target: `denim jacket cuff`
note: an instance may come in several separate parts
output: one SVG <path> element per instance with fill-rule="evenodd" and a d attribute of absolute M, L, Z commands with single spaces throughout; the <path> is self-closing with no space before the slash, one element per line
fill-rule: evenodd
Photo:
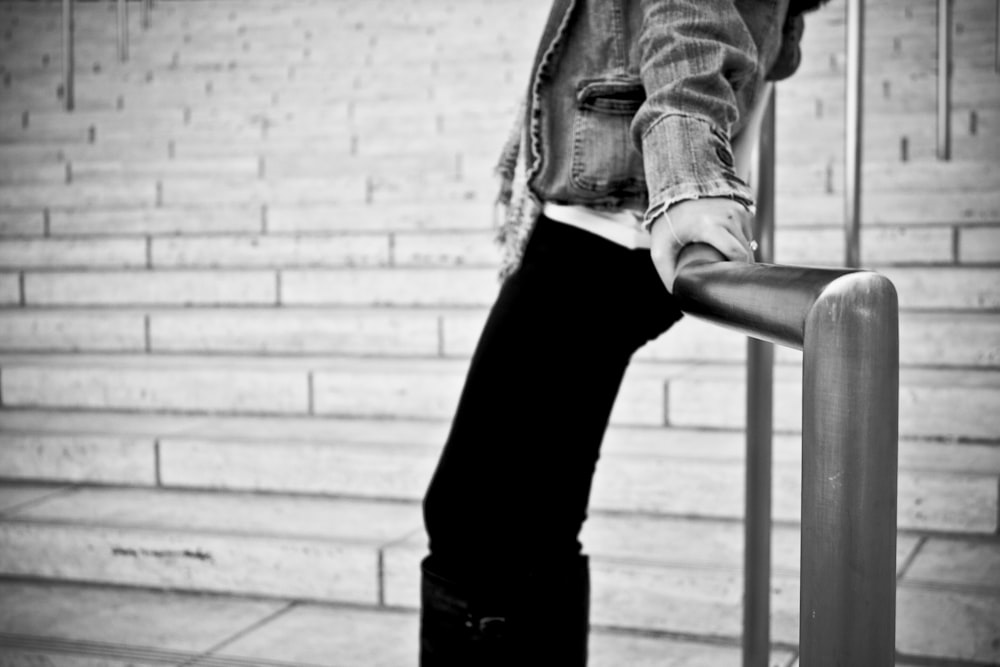
<path fill-rule="evenodd" d="M 642 138 L 645 172 L 649 196 L 649 206 L 645 216 L 644 227 L 648 228 L 659 215 L 673 204 L 684 200 L 711 197 L 724 197 L 736 200 L 749 208 L 754 205 L 754 194 L 745 182 L 736 175 L 732 150 L 728 136 L 709 122 L 696 116 L 675 113 L 666 115 L 650 126 Z"/>

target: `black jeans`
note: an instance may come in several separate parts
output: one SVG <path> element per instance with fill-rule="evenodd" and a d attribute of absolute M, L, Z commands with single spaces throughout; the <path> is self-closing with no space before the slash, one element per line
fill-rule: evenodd
<path fill-rule="evenodd" d="M 504 284 L 478 342 L 446 445 L 424 500 L 425 525 L 431 542 L 427 567 L 483 600 L 502 599 L 518 589 L 515 582 L 580 559 L 579 534 L 586 515 L 592 479 L 609 416 L 631 354 L 679 320 L 680 313 L 652 265 L 648 250 L 629 250 L 600 237 L 542 217 L 532 233 L 521 266 Z"/>

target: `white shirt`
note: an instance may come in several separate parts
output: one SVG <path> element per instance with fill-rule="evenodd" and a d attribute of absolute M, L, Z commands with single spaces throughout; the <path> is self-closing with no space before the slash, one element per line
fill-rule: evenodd
<path fill-rule="evenodd" d="M 627 210 L 602 210 L 579 205 L 565 205 L 546 202 L 543 206 L 543 213 L 549 219 L 576 227 L 607 239 L 619 245 L 632 249 L 651 247 L 650 233 L 642 228 L 643 214 Z"/>

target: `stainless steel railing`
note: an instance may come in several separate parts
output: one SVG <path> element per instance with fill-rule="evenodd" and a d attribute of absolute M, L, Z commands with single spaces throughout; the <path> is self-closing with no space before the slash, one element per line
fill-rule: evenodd
<path fill-rule="evenodd" d="M 845 266 L 856 267 L 861 266 L 861 253 L 860 230 L 861 222 L 863 125 L 862 121 L 864 78 L 864 0 L 848 0 L 846 10 L 846 46 L 845 129 Z"/>
<path fill-rule="evenodd" d="M 75 108 L 75 92 L 74 88 L 75 80 L 74 72 L 75 68 L 75 47 L 74 43 L 75 31 L 75 23 L 74 0 L 62 0 L 62 9 L 63 82 L 62 89 L 64 110 L 71 111 Z"/>
<path fill-rule="evenodd" d="M 686 312 L 748 334 L 743 640 L 743 667 L 766 667 L 770 656 L 770 552 L 774 342 L 803 350 L 803 424 L 800 667 L 859 665 L 887 667 L 895 663 L 895 555 L 898 416 L 898 310 L 894 288 L 887 279 L 870 272 L 767 265 L 742 265 L 720 262 L 721 255 L 705 245 L 686 250 L 674 290 Z M 846 37 L 848 58 L 845 127 L 845 226 L 847 267 L 860 265 L 864 0 L 848 0 Z M 770 89 L 758 142 L 755 175 L 758 205 L 754 231 L 762 263 L 774 261 L 774 91 Z"/>
<path fill-rule="evenodd" d="M 75 0 L 62 0 L 62 33 L 63 61 L 63 81 L 62 85 L 63 103 L 65 110 L 72 111 L 75 106 L 75 40 Z M 116 35 L 117 53 L 119 61 L 124 62 L 129 58 L 128 7 L 127 0 L 116 0 Z M 152 0 L 141 0 L 141 25 L 144 30 L 151 26 L 152 6 Z"/>
<path fill-rule="evenodd" d="M 951 160 L 951 88 L 952 64 L 951 60 L 952 4 L 951 0 L 938 0 L 937 7 L 937 147 L 936 154 L 939 160 Z"/>
<path fill-rule="evenodd" d="M 898 428 L 898 310 L 894 286 L 879 274 L 864 271 L 723 262 L 712 248 L 694 245 L 683 253 L 674 291 L 685 312 L 759 339 L 803 350 L 803 408 L 800 667 L 847 665 L 889 667 L 894 664 L 896 496 Z M 768 560 L 745 572 L 749 587 L 768 591 Z M 767 539 L 759 533 L 752 539 Z"/>
<path fill-rule="evenodd" d="M 777 343 L 803 350 L 802 533 L 799 666 L 859 665 L 889 667 L 895 658 L 895 555 L 898 424 L 898 308 L 893 284 L 880 275 L 864 271 L 720 262 L 721 256 L 708 246 L 693 246 L 685 251 L 674 290 L 685 312 L 748 334 L 746 515 L 745 520 L 743 646 L 743 667 L 766 667 L 770 654 L 770 572 L 773 345 Z M 860 262 L 860 222 L 863 1 L 848 0 L 848 96 L 845 206 L 848 265 Z M 762 263 L 774 261 L 774 94 L 772 89 L 761 125 L 755 174 L 758 206 L 754 230 Z"/>

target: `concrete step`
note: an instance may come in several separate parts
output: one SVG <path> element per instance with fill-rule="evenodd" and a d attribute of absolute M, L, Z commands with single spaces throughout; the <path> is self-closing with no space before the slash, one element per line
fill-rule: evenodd
<path fill-rule="evenodd" d="M 194 270 L 118 271 L 91 270 L 84 272 L 35 272 L 23 274 L 23 302 L 28 305 L 255 305 L 430 306 L 484 306 L 493 302 L 498 288 L 497 273 L 495 268 L 467 268 L 456 274 L 456 268 L 420 268 L 270 269 L 246 269 L 218 272 L 210 269 Z"/>
<path fill-rule="evenodd" d="M 924 192 L 918 198 L 907 192 L 873 192 L 862 195 L 862 216 L 865 226 L 886 224 L 890 225 L 991 224 L 1000 219 L 1000 191 L 982 192 L 949 191 L 945 192 Z M 843 194 L 791 192 L 778 195 L 776 203 L 776 219 L 791 225 L 811 224 L 828 225 L 843 225 L 845 217 Z"/>
<path fill-rule="evenodd" d="M 879 192 L 906 191 L 921 195 L 928 191 L 989 191 L 995 189 L 1000 181 L 1000 168 L 995 161 L 980 161 L 969 159 L 958 159 L 949 161 L 913 159 L 904 163 L 897 159 L 883 162 L 866 161 L 863 167 L 864 191 Z M 776 188 L 779 192 L 802 191 L 835 193 L 844 191 L 844 166 L 841 160 L 815 160 L 810 163 L 790 163 L 782 161 L 776 164 Z"/>
<path fill-rule="evenodd" d="M 3 487 L 4 495 L 12 489 L 17 501 L 7 501 L 0 524 L 3 546 L 0 568 L 11 574 L 182 590 L 222 592 L 414 609 L 423 537 L 405 538 L 419 522 L 418 506 L 329 499 L 155 490 L 39 487 Z M 587 548 L 592 554 L 592 620 L 595 625 L 698 636 L 735 637 L 739 632 L 740 572 L 731 560 L 739 548 L 740 526 L 731 524 L 615 519 L 617 528 L 589 534 Z M 972 587 L 979 591 L 980 611 L 998 608 L 998 595 L 990 587 L 990 562 L 996 558 L 997 546 L 989 542 L 970 549 L 959 540 L 924 542 L 904 536 L 897 544 L 900 600 L 912 603 L 911 596 L 923 602 L 953 599 Z M 772 631 L 776 641 L 794 643 L 797 636 L 797 570 L 782 568 L 795 536 L 779 529 L 775 534 L 777 561 L 773 580 Z M 911 642 L 931 619 L 903 604 L 897 642 Z M 957 583 L 943 554 L 962 548 L 968 564 Z M 958 620 L 978 628 L 992 628 L 995 623 L 967 608 Z M 612 554 L 602 554 L 601 539 L 614 540 Z M 906 579 L 907 565 L 922 574 L 911 583 Z M 949 650 L 970 650 L 956 642 Z"/>
<path fill-rule="evenodd" d="M 359 266 L 477 266 L 496 267 L 501 256 L 490 232 L 425 232 L 415 233 L 381 231 L 374 233 L 310 234 L 214 234 L 210 236 L 110 237 L 19 238 L 6 240 L 0 248 L 0 269 L 132 268 L 143 267 L 158 269 L 205 268 L 266 268 L 281 269 Z"/>
<path fill-rule="evenodd" d="M 63 183 L 0 183 L 0 213 L 53 210 L 104 209 L 241 205 L 298 206 L 377 203 L 390 204 L 436 205 L 442 202 L 479 202 L 488 216 L 497 192 L 495 181 L 489 173 L 475 173 L 457 180 L 451 169 L 415 179 L 403 174 L 363 174 L 285 178 L 234 177 L 207 182 L 188 173 L 120 179 L 109 178 L 89 179 L 66 184 L 64 167 Z M 951 191 L 927 192 L 918 197 L 904 191 L 870 192 L 862 196 L 862 215 L 866 225 L 911 226 L 915 225 L 992 224 L 1000 219 L 1000 191 Z M 777 219 L 791 226 L 812 225 L 828 226 L 843 225 L 844 215 L 843 194 L 815 191 L 790 191 L 779 193 L 776 206 Z M 228 160 L 227 153 L 209 152 L 205 157 Z M 446 148 L 444 154 L 437 152 L 439 161 L 456 154 Z"/>
<path fill-rule="evenodd" d="M 412 610 L 320 604 L 278 599 L 263 600 L 238 596 L 154 591 L 131 588 L 50 582 L 7 582 L 0 583 L 0 593 L 19 614 L 6 616 L 0 621 L 1 655 L 11 665 L 64 664 L 73 659 L 85 665 L 97 659 L 106 667 L 153 664 L 234 665 L 246 663 L 326 666 L 417 667 L 418 617 Z M 690 638 L 647 637 L 598 627 L 590 629 L 588 663 L 594 667 L 683 665 L 687 667 L 739 667 L 740 647 Z M 775 648 L 771 665 L 785 667 L 794 655 L 790 649 Z"/>
<path fill-rule="evenodd" d="M 251 414 L 393 418 L 446 419 L 452 417 L 468 361 L 463 358 L 346 358 L 295 356 L 236 356 L 99 354 L 21 355 L 0 356 L 3 403 L 5 407 L 152 411 L 200 414 Z M 630 365 L 612 415 L 613 424 L 741 429 L 744 422 L 744 368 L 731 365 L 658 362 L 646 361 Z M 900 378 L 900 433 L 906 436 L 995 442 L 1000 427 L 993 407 L 1000 391 L 1000 374 L 993 370 L 903 369 Z M 795 365 L 779 365 L 775 370 L 775 429 L 794 432 L 801 428 L 801 370 Z M 719 395 L 733 398 L 720 404 Z"/>
<path fill-rule="evenodd" d="M 9 280 L 22 283 L 22 305 L 34 306 L 265 305 L 308 306 L 421 306 L 482 307 L 491 305 L 498 290 L 497 270 L 491 265 L 466 266 L 367 266 L 332 268 L 243 268 L 220 271 L 207 268 L 167 268 L 151 270 L 27 270 L 19 275 L 8 273 Z M 889 266 L 879 271 L 895 283 L 901 310 L 944 310 L 986 312 L 1000 307 L 1000 269 L 995 266 L 953 266 L 938 266 L 931 270 L 922 266 Z M 240 262 L 242 266 L 266 265 L 270 261 L 247 241 Z M 264 247 L 282 248 L 286 255 L 307 260 L 312 259 L 299 243 L 269 244 Z"/>
<path fill-rule="evenodd" d="M 280 205 L 264 204 L 143 207 L 139 208 L 0 210 L 0 236 L 82 236 L 240 234 L 252 235 L 271 232 L 280 234 L 356 232 L 360 231 L 487 230 L 492 228 L 491 209 L 479 202 L 439 201 L 414 204 L 401 203 Z"/>
<path fill-rule="evenodd" d="M 282 417 L 235 417 L 7 409 L 0 413 L 0 459 L 6 480 L 122 485 L 236 492 L 303 494 L 415 503 L 422 498 L 448 430 L 448 421 L 429 421 Z M 593 489 L 592 509 L 607 517 L 593 519 L 597 527 L 621 514 L 714 520 L 740 519 L 743 515 L 743 473 L 745 462 L 742 433 L 669 428 L 640 428 L 616 425 L 607 434 Z M 1000 449 L 994 445 L 951 444 L 904 439 L 900 444 L 899 529 L 929 533 L 991 534 L 997 527 L 997 483 L 1000 476 Z M 774 444 L 774 517 L 793 524 L 799 520 L 801 442 L 797 435 L 777 435 Z"/>
<path fill-rule="evenodd" d="M 2 571 L 8 576 L 44 575 L 58 578 L 147 586 L 331 600 L 373 605 L 379 604 L 379 550 L 420 528 L 419 507 L 414 505 L 236 494 L 186 493 L 140 489 L 60 491 L 54 488 L 44 501 L 4 512 Z M 77 548 L 92 549 L 97 558 L 72 558 L 69 553 Z M 51 557 L 43 567 L 37 556 L 47 550 Z"/>
<path fill-rule="evenodd" d="M 130 308 L 93 310 L 70 308 L 17 308 L 0 310 L 0 352 L 127 352 L 283 355 L 300 354 L 445 357 L 468 358 L 472 354 L 488 311 L 483 308 L 284 308 Z M 1000 366 L 1000 321 L 993 313 L 904 312 L 901 316 L 900 361 L 904 367 L 946 367 L 995 369 Z M 637 352 L 636 359 L 678 362 L 744 362 L 746 354 L 745 338 L 737 333 L 687 317 L 666 334 Z M 780 364 L 799 364 L 801 352 L 778 346 L 775 356 Z"/>
<path fill-rule="evenodd" d="M 309 231 L 297 231 L 310 222 L 287 220 L 296 208 L 237 202 L 227 206 L 236 207 L 250 220 L 231 234 L 211 223 L 225 219 L 206 204 L 197 209 L 182 209 L 174 216 L 206 214 L 207 220 L 200 230 L 149 225 L 142 228 L 144 212 L 136 211 L 132 224 L 115 224 L 126 215 L 123 211 L 109 212 L 105 221 L 107 236 L 97 239 L 89 235 L 95 230 L 80 223 L 99 219 L 100 212 L 49 212 L 47 231 L 44 211 L 31 226 L 22 215 L 8 222 L 9 233 L 30 232 L 31 236 L 7 239 L 0 249 L 0 270 L 145 267 L 154 269 L 243 268 L 269 268 L 280 269 L 369 266 L 495 267 L 501 255 L 488 221 L 477 229 L 455 231 L 470 224 L 444 206 L 434 206 L 423 214 L 443 229 L 401 229 L 415 218 L 415 211 L 408 219 L 383 219 L 380 226 L 374 219 L 399 209 L 383 202 L 357 206 L 297 206 L 303 217 L 329 212 L 330 226 Z M 1000 225 L 884 226 L 862 228 L 861 245 L 866 267 L 930 265 L 991 265 L 1000 262 Z M 775 251 L 777 263 L 814 266 L 842 266 L 845 260 L 845 231 L 838 227 L 808 225 L 780 229 Z M 485 205 L 466 207 L 474 222 L 488 216 Z M 153 211 L 161 221 L 171 216 L 167 211 Z M 281 231 L 288 222 L 297 228 Z M 148 230 L 148 239 L 135 235 Z M 392 224 L 396 229 L 379 229 Z"/>

